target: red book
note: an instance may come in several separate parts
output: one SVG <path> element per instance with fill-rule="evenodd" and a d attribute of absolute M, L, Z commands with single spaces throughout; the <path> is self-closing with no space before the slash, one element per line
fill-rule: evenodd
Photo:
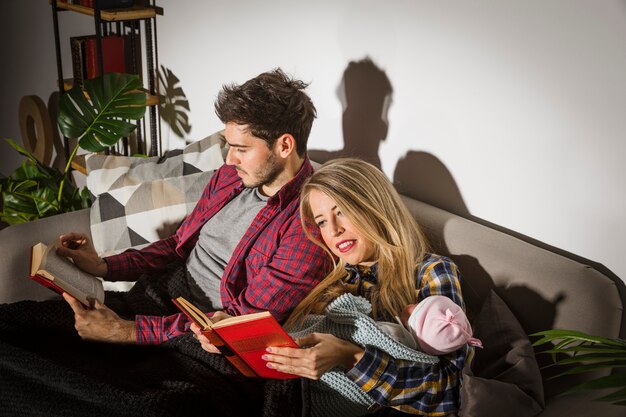
<path fill-rule="evenodd" d="M 86 39 L 84 44 L 85 50 L 85 57 L 86 79 L 91 79 L 97 77 L 98 73 L 98 69 L 96 57 L 97 57 L 96 45 L 96 41 L 95 36 Z"/>
<path fill-rule="evenodd" d="M 243 375 L 250 377 L 255 377 L 275 379 L 283 379 L 298 378 L 298 376 L 277 371 L 266 366 L 266 361 L 262 359 L 262 355 L 266 353 L 266 347 L 288 347 L 299 348 L 295 342 L 285 331 L 269 312 L 253 313 L 229 318 L 213 323 L 210 318 L 183 297 L 179 297 L 171 301 L 191 320 L 199 326 L 202 332 Z"/>
<path fill-rule="evenodd" d="M 102 47 L 103 71 L 107 73 L 113 72 L 124 73 L 126 70 L 124 40 L 124 36 L 112 35 L 101 37 Z M 89 38 L 85 44 L 86 56 L 87 79 L 96 78 L 99 74 L 97 47 L 95 36 Z"/>

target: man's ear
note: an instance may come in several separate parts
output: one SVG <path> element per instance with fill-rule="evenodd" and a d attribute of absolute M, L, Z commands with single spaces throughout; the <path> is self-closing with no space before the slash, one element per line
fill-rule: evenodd
<path fill-rule="evenodd" d="M 286 158 L 295 153 L 296 151 L 296 142 L 294 137 L 290 133 L 285 133 L 278 138 L 275 143 L 275 149 L 281 157 Z"/>

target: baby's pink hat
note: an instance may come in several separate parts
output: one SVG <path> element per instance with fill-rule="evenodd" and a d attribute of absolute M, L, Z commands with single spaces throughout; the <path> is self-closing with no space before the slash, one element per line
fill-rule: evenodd
<path fill-rule="evenodd" d="M 423 352 L 433 355 L 442 355 L 455 351 L 467 343 L 473 346 L 483 347 L 481 341 L 472 336 L 473 332 L 470 324 L 463 310 L 449 298 L 441 295 L 433 295 L 426 298 L 415 307 L 408 320 L 408 326 L 415 334 L 418 343 Z"/>

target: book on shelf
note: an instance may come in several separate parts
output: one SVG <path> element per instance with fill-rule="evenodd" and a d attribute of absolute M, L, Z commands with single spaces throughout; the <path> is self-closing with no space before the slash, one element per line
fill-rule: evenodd
<path fill-rule="evenodd" d="M 101 9 L 107 9 L 128 8 L 133 6 L 136 0 L 99 0 L 99 5 Z M 73 4 L 77 4 L 85 7 L 94 8 L 94 0 L 63 0 L 62 3 Z"/>
<path fill-rule="evenodd" d="M 109 73 L 113 72 L 124 73 L 126 70 L 124 44 L 124 37 L 116 35 L 101 36 L 101 42 L 103 66 L 103 73 Z M 98 57 L 96 37 L 94 36 L 89 38 L 86 44 L 86 67 L 87 75 L 86 79 L 91 79 L 96 78 L 99 74 Z"/>
<path fill-rule="evenodd" d="M 266 353 L 266 347 L 288 347 L 299 348 L 295 342 L 268 311 L 232 317 L 215 322 L 190 302 L 181 296 L 171 301 L 192 321 L 201 329 L 203 335 L 245 376 L 275 379 L 282 379 L 297 378 L 298 376 L 281 372 L 267 367 L 266 362 L 261 356 Z"/>
<path fill-rule="evenodd" d="M 31 247 L 31 251 L 30 278 L 42 285 L 60 294 L 66 292 L 74 297 L 87 307 L 93 307 L 95 299 L 104 304 L 104 288 L 101 280 L 93 275 L 81 270 L 68 258 L 60 256 L 55 252 L 60 243 L 58 239 L 48 244 L 40 242 Z"/>
<path fill-rule="evenodd" d="M 72 65 L 74 84 L 83 87 L 84 80 L 86 79 L 86 52 L 85 43 L 90 36 L 77 36 L 70 38 Z"/>
<path fill-rule="evenodd" d="M 142 57 L 141 40 L 139 36 L 128 33 L 124 35 L 123 34 L 124 40 L 125 68 L 125 72 L 131 74 L 138 74 L 142 79 Z"/>
<path fill-rule="evenodd" d="M 72 65 L 74 83 L 82 87 L 85 80 L 96 78 L 99 71 L 97 45 L 95 34 L 94 35 L 80 36 L 70 38 Z M 121 73 L 128 73 L 130 65 L 127 65 L 127 56 L 130 57 L 130 52 L 126 49 L 130 49 L 130 36 L 108 35 L 101 37 L 103 68 L 104 73 L 116 72 Z"/>

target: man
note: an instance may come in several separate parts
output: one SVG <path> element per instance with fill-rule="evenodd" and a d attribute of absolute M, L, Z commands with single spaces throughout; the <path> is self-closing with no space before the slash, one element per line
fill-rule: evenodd
<path fill-rule="evenodd" d="M 181 313 L 164 317 L 172 306 L 163 306 L 164 300 L 179 295 L 190 297 L 192 302 L 207 311 L 221 311 L 225 314 L 237 315 L 264 310 L 270 310 L 279 321 L 285 320 L 292 310 L 326 273 L 325 257 L 317 246 L 309 241 L 302 230 L 298 210 L 300 184 L 314 171 L 307 157 L 307 140 L 317 111 L 304 90 L 308 84 L 289 78 L 279 69 L 260 75 L 240 85 L 224 86 L 215 103 L 216 114 L 225 125 L 225 137 L 229 148 L 225 165 L 216 171 L 195 208 L 173 236 L 159 241 L 141 250 L 130 250 L 115 256 L 100 258 L 85 235 L 72 233 L 61 236 L 63 246 L 57 253 L 72 258 L 81 269 L 109 280 L 135 280 L 142 275 L 140 282 L 123 301 L 113 299 L 114 309 L 98 303 L 91 311 L 66 293 L 64 297 L 74 312 L 75 327 L 82 339 L 116 342 L 161 343 L 189 330 L 189 320 Z M 132 303 L 138 297 L 153 297 L 156 292 L 159 299 L 144 310 Z M 177 263 L 183 266 L 171 276 L 163 272 L 167 267 Z M 135 314 L 135 321 L 122 318 L 114 310 L 129 316 Z"/>

